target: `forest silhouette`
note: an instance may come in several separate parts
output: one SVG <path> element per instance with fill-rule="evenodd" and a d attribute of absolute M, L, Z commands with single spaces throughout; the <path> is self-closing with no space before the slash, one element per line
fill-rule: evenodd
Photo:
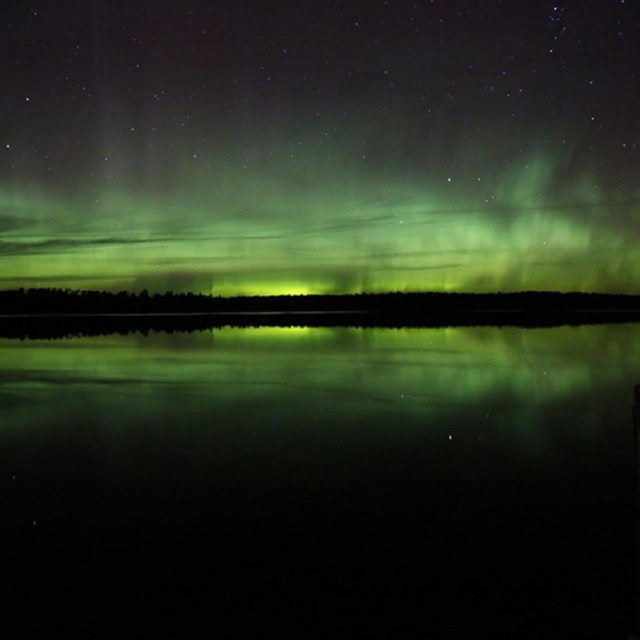
<path fill-rule="evenodd" d="M 0 337 L 19 338 L 58 338 L 94 335 L 208 330 L 225 326 L 247 327 L 268 326 L 436 327 L 481 325 L 534 327 L 640 321 L 640 296 L 574 292 L 567 293 L 534 291 L 511 293 L 388 293 L 332 295 L 297 295 L 224 297 L 193 293 L 112 292 L 87 290 L 23 288 L 0 292 Z"/>

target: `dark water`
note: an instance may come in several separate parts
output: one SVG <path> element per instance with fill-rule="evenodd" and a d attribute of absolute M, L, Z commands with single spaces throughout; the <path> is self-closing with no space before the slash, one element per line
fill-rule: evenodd
<path fill-rule="evenodd" d="M 633 386 L 640 381 L 640 326 L 620 325 L 532 330 L 487 328 L 402 330 L 314 329 L 233 329 L 189 335 L 157 335 L 0 343 L 0 450 L 3 574 L 10 593 L 4 605 L 20 619 L 21 638 L 63 630 L 68 637 L 402 637 L 624 638 L 636 628 L 636 468 L 632 418 Z"/>

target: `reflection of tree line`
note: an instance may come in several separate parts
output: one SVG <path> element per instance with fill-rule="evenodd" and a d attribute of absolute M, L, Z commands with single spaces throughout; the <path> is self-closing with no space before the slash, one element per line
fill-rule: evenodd
<path fill-rule="evenodd" d="M 0 336 L 18 338 L 58 338 L 72 336 L 155 331 L 194 331 L 226 326 L 349 326 L 376 327 L 491 325 L 510 325 L 527 327 L 640 320 L 640 298 L 635 296 L 575 293 L 536 292 L 485 294 L 397 293 L 375 294 L 242 297 L 225 298 L 202 294 L 169 292 L 161 294 L 93 291 L 77 291 L 57 289 L 21 289 L 0 292 Z"/>

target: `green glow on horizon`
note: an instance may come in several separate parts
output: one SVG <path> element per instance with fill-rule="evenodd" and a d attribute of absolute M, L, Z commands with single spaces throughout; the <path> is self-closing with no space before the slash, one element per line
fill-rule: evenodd
<path fill-rule="evenodd" d="M 275 162 L 259 168 L 259 160 L 247 165 L 232 160 L 220 167 L 212 160 L 206 168 L 180 158 L 172 185 L 153 180 L 136 188 L 127 182 L 127 165 L 79 191 L 63 190 L 54 195 L 27 185 L 0 188 L 2 215 L 0 287 L 39 286 L 110 289 L 191 290 L 223 295 L 375 292 L 388 290 L 482 291 L 544 289 L 640 293 L 640 266 L 634 229 L 640 209 L 637 193 L 605 194 L 589 171 L 561 179 L 564 160 L 535 151 L 527 159 L 506 163 L 499 173 L 478 175 L 469 166 L 451 176 L 417 172 L 403 179 L 388 167 L 349 167 L 349 147 L 338 148 L 333 166 L 319 151 L 297 151 L 296 162 Z M 260 146 L 261 161 L 269 154 Z"/>

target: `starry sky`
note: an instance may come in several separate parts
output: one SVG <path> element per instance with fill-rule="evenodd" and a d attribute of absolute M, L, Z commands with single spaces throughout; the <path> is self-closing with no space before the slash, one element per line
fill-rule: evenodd
<path fill-rule="evenodd" d="M 544 289 L 640 293 L 640 2 L 636 0 L 575 0 L 568 2 L 505 0 L 313 0 L 181 0 L 3 0 L 0 12 L 0 288 L 43 286 L 86 289 L 212 292 L 216 295 L 398 291 L 484 291 Z"/>

